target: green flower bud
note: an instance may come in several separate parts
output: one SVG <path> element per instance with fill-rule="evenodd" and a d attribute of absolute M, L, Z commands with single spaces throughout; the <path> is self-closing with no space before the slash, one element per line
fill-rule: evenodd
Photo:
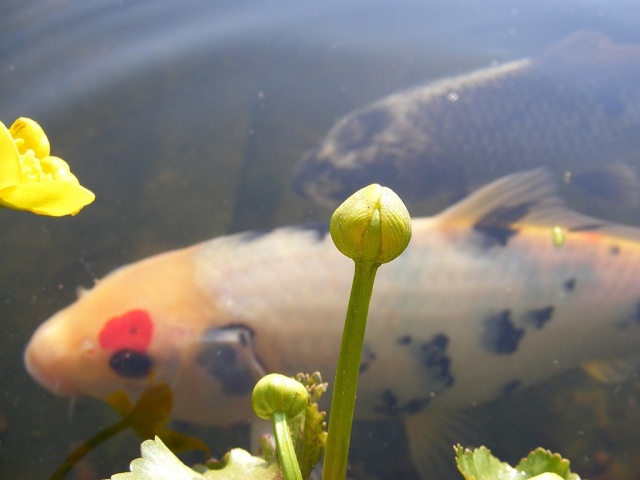
<path fill-rule="evenodd" d="M 334 213 L 330 222 L 330 230 L 332 238 L 338 250 L 346 256 L 356 261 L 362 260 L 378 264 L 387 263 L 399 256 L 406 249 L 411 237 L 411 222 L 409 213 L 401 199 L 390 189 L 376 184 L 372 184 L 356 192 L 341 204 Z"/>
<path fill-rule="evenodd" d="M 259 417 L 265 419 L 271 419 L 276 412 L 284 412 L 288 418 L 294 417 L 304 409 L 308 402 L 308 393 L 306 387 L 294 379 L 278 374 L 268 374 L 259 380 L 254 388 L 252 395 L 252 404 L 255 414 Z"/>

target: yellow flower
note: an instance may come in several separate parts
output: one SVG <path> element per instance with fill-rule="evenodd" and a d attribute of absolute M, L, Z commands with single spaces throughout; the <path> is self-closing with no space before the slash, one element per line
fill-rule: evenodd
<path fill-rule="evenodd" d="M 9 129 L 0 121 L 0 206 L 20 210 L 26 210 L 37 214 L 53 216 L 74 215 L 95 199 L 95 194 L 80 185 L 77 178 L 71 173 L 68 164 L 62 159 L 49 155 L 50 151 L 49 141 L 39 124 L 29 118 L 18 118 Z"/>

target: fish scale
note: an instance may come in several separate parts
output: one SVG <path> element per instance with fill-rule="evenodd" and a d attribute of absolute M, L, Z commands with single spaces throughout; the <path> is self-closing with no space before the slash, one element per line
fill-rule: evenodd
<path fill-rule="evenodd" d="M 547 171 L 538 170 L 502 177 L 433 217 L 414 219 L 411 244 L 399 258 L 381 267 L 376 280 L 365 339 L 356 410 L 358 419 L 403 420 L 414 462 L 424 478 L 430 478 L 438 449 L 435 441 L 451 444 L 459 439 L 447 435 L 449 421 L 465 409 L 511 393 L 586 362 L 614 356 L 615 371 L 591 363 L 591 374 L 602 377 L 625 370 L 623 357 L 632 354 L 640 343 L 640 231 L 582 215 L 564 208 Z M 168 382 L 174 395 L 174 418 L 207 424 L 222 425 L 251 419 L 250 393 L 256 380 L 266 372 L 319 371 L 329 380 L 335 368 L 354 264 L 335 249 L 325 227 L 299 226 L 218 238 L 184 249 L 162 254 L 113 271 L 70 306 L 54 315 L 36 331 L 25 352 L 26 368 L 39 383 L 57 394 L 102 397 L 122 388 L 135 395 L 146 388 L 149 376 Z"/>

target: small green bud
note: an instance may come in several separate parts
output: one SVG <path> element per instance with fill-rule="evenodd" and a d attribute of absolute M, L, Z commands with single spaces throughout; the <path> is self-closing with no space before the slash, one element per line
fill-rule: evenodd
<path fill-rule="evenodd" d="M 406 249 L 411 237 L 411 221 L 409 213 L 401 199 L 390 189 L 376 184 L 372 184 L 356 192 L 341 204 L 334 213 L 330 222 L 330 230 L 332 238 L 338 250 L 346 256 L 356 261 L 362 260 L 378 264 L 387 263 L 399 256 Z"/>
<path fill-rule="evenodd" d="M 259 417 L 265 419 L 271 419 L 276 412 L 284 412 L 288 418 L 294 417 L 304 409 L 308 402 L 308 392 L 305 386 L 290 377 L 278 374 L 268 374 L 259 380 L 254 388 L 252 395 L 252 404 L 255 414 Z"/>

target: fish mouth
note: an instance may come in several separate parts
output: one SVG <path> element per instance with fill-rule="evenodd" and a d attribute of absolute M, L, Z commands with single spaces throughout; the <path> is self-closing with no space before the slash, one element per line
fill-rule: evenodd
<path fill-rule="evenodd" d="M 72 382 L 73 375 L 69 375 L 73 370 L 67 357 L 61 352 L 70 351 L 80 351 L 79 345 L 68 345 L 60 330 L 60 322 L 47 321 L 37 328 L 24 351 L 23 359 L 26 370 L 33 379 L 44 388 L 60 396 L 70 396 L 78 394 L 76 382 Z"/>
<path fill-rule="evenodd" d="M 24 365 L 29 375 L 41 386 L 55 394 L 61 396 L 73 396 L 78 393 L 72 388 L 71 384 L 67 382 L 60 376 L 47 371 L 39 365 L 40 361 L 37 357 L 33 355 L 33 348 L 27 348 L 24 355 Z"/>

